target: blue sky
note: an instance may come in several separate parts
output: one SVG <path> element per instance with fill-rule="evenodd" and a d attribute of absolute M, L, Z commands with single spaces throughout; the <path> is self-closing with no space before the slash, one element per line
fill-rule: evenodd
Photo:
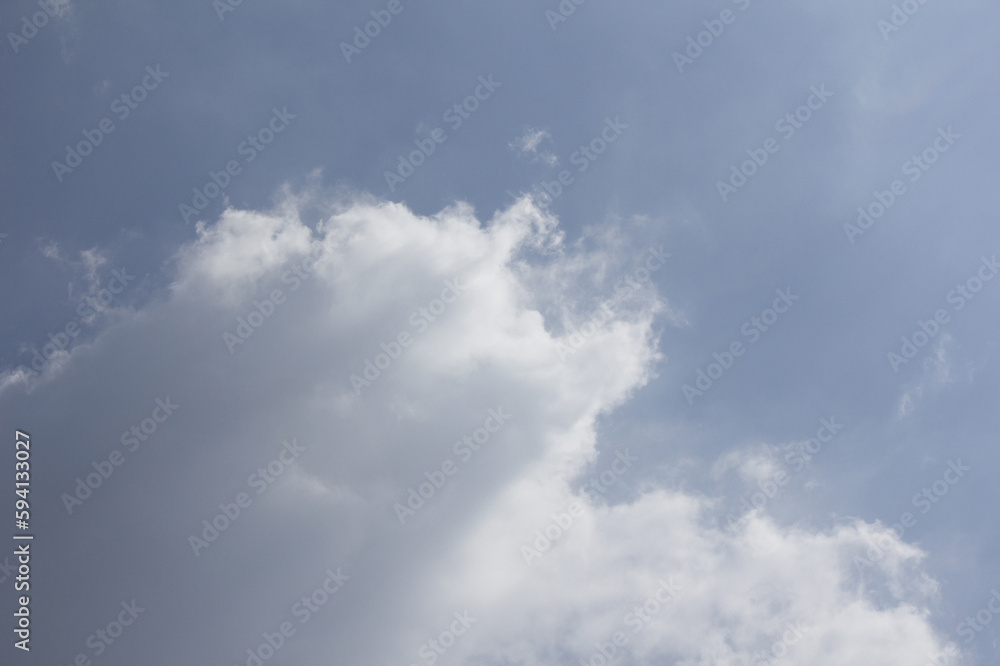
<path fill-rule="evenodd" d="M 33 437 L 32 511 L 36 538 L 31 655 L 4 644 L 14 663 L 178 663 L 284 663 L 601 664 L 600 645 L 620 664 L 917 664 L 946 651 L 951 664 L 995 664 L 1000 536 L 994 525 L 998 375 L 996 126 L 998 9 L 986 1 L 766 3 L 752 0 L 676 4 L 589 1 L 476 3 L 181 0 L 173 3 L 17 2 L 1 7 L 0 251 L 4 316 L 0 318 L 0 421 Z M 133 601 L 144 609 L 111 644 L 87 645 Z M 13 612 L 16 593 L 8 576 L 2 604 Z M 323 606 L 294 605 L 317 588 Z M 88 490 L 87 476 L 113 470 Z"/>

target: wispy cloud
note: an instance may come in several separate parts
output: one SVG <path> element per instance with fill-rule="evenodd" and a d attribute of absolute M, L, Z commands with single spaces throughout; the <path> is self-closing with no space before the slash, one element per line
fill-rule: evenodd
<path fill-rule="evenodd" d="M 545 142 L 551 143 L 552 139 L 548 131 L 541 129 L 528 129 L 522 136 L 513 141 L 508 144 L 510 149 L 514 151 L 520 156 L 531 156 L 531 162 L 540 162 L 550 167 L 557 165 L 559 161 L 556 155 L 544 149 L 540 149 L 541 144 Z"/>

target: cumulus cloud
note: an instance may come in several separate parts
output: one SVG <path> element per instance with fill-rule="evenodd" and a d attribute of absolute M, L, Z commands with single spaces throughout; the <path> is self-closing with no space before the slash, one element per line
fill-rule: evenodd
<path fill-rule="evenodd" d="M 176 255 L 173 285 L 38 378 L 8 375 L 2 389 L 4 418 L 40 424 L 32 437 L 51 444 L 37 455 L 49 471 L 48 521 L 86 557 L 46 555 L 53 589 L 79 588 L 89 614 L 63 604 L 53 609 L 70 636 L 87 636 L 93 615 L 135 596 L 150 611 L 140 654 L 163 654 L 168 661 L 241 663 L 285 620 L 297 629 L 279 649 L 285 663 L 428 663 L 431 652 L 443 663 L 552 664 L 602 663 L 593 655 L 624 634 L 616 649 L 635 664 L 855 663 L 912 665 L 943 648 L 928 619 L 938 590 L 920 569 L 922 554 L 877 525 L 851 521 L 825 531 L 778 525 L 758 511 L 734 528 L 721 527 L 717 500 L 667 487 L 647 489 L 625 504 L 600 501 L 576 488 L 602 448 L 596 425 L 650 382 L 664 357 L 658 349 L 657 318 L 668 306 L 650 289 L 594 324 L 586 343 L 560 355 L 572 334 L 561 318 L 580 322 L 634 261 L 630 248 L 598 242 L 586 249 L 565 247 L 556 219 L 525 197 L 483 223 L 462 203 L 425 218 L 400 205 L 367 198 L 316 202 L 290 192 L 272 211 L 227 210 Z M 168 397 L 180 406 L 69 514 L 63 499 L 149 415 L 157 400 Z M 291 612 L 337 566 L 350 579 L 304 622 Z M 210 540 L 206 527 L 242 493 L 251 501 Z M 749 479 L 767 473 L 757 458 L 730 461 Z M 310 227 L 301 220 L 305 205 L 326 209 L 322 221 Z M 859 566 L 872 543 L 879 543 L 879 560 Z M 99 558 L 105 569 L 83 571 Z M 585 266 L 605 266 L 597 278 Z M 114 658 L 130 657 L 124 644 Z"/>

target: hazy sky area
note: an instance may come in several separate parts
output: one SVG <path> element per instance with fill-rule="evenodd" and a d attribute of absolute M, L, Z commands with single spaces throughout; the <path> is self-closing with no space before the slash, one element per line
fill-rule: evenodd
<path fill-rule="evenodd" d="M 999 193 L 1000 5 L 984 0 L 773 1 L 505 0 L 501 2 L 258 0 L 10 0 L 0 5 L 0 423 L 7 453 L 0 459 L 0 589 L 0 664 L 51 666 L 330 666 L 858 666 L 994 665 L 1000 662 L 1000 498 Z M 15 523 L 17 455 L 18 431 L 30 437 L 30 525 Z M 31 539 L 29 590 L 18 584 L 17 534 Z M 30 593 L 30 642 L 16 647 L 19 610 Z"/>

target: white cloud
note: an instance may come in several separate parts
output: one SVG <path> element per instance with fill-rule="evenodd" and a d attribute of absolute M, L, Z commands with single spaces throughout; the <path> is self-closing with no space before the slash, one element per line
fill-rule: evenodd
<path fill-rule="evenodd" d="M 574 479 L 597 457 L 596 423 L 650 381 L 659 359 L 653 321 L 664 304 L 653 294 L 617 315 L 572 356 L 560 358 L 556 346 L 567 334 L 542 312 L 553 302 L 569 313 L 585 314 L 592 299 L 564 279 L 582 265 L 628 265 L 628 250 L 599 243 L 587 251 L 565 249 L 555 219 L 524 198 L 482 225 L 467 205 L 455 205 L 432 217 L 418 217 L 401 205 L 365 200 L 329 203 L 330 215 L 313 230 L 300 223 L 297 198 L 289 197 L 272 212 L 227 211 L 178 254 L 173 289 L 107 330 L 23 394 L 27 379 L 7 381 L 0 395 L 17 403 L 18 419 L 39 424 L 33 436 L 68 450 L 50 479 L 63 493 L 117 442 L 113 436 L 147 415 L 153 398 L 169 394 L 182 408 L 74 514 L 52 526 L 89 543 L 105 543 L 121 530 L 121 511 L 144 518 L 127 523 L 134 539 L 116 546 L 116 554 L 149 574 L 140 580 L 84 576 L 85 560 L 65 562 L 50 584 L 87 580 L 97 598 L 137 588 L 166 625 L 198 606 L 210 620 L 187 626 L 201 661 L 236 662 L 286 615 L 299 590 L 312 589 L 326 567 L 341 566 L 352 577 L 318 626 L 306 625 L 282 652 L 291 662 L 418 663 L 420 646 L 449 626 L 453 612 L 468 609 L 477 622 L 446 654 L 451 663 L 575 664 L 618 631 L 626 632 L 635 663 L 738 664 L 775 642 L 791 621 L 809 628 L 789 651 L 790 664 L 914 664 L 941 647 L 927 617 L 936 589 L 920 571 L 921 552 L 871 525 L 852 522 L 823 533 L 779 526 L 757 513 L 732 533 L 717 526 L 713 500 L 664 488 L 644 492 L 632 503 L 607 506 L 573 494 Z M 293 436 L 307 448 L 275 490 L 262 495 L 196 560 L 186 538 L 246 486 L 247 476 L 276 456 L 282 439 Z M 392 508 L 447 460 L 459 469 L 403 526 Z M 512 416 L 474 455 L 463 462 L 453 447 L 498 406 Z M 683 589 L 636 635 L 625 615 L 651 597 L 665 578 Z M 285 296 L 231 355 L 222 338 L 277 288 Z M 572 524 L 529 567 L 523 548 L 576 501 L 581 504 Z M 358 395 L 350 380 L 404 331 L 413 339 Z M 863 556 L 872 539 L 881 539 L 885 556 L 860 579 L 852 557 Z M 178 660 L 193 656 L 174 640 L 144 647 Z M 431 306 L 450 279 L 465 289 L 440 311 Z M 738 468 L 751 477 L 764 473 L 748 458 Z M 593 285 L 598 296 L 615 271 Z M 233 575 L 236 560 L 252 578 Z"/>
<path fill-rule="evenodd" d="M 778 447 L 761 444 L 757 446 L 729 451 L 716 461 L 711 470 L 711 477 L 717 480 L 722 478 L 725 473 L 732 469 L 736 470 L 744 483 L 752 484 L 773 478 L 776 472 L 784 468 L 777 459 Z"/>
<path fill-rule="evenodd" d="M 926 356 L 921 359 L 921 374 L 907 385 L 897 403 L 896 418 L 901 419 L 908 417 L 914 412 L 917 406 L 926 396 L 935 395 L 955 383 L 956 379 L 953 372 L 954 364 L 950 357 L 949 350 L 954 346 L 954 339 L 949 333 L 943 333 L 933 350 L 928 352 Z"/>
<path fill-rule="evenodd" d="M 545 141 L 551 142 L 552 138 L 547 130 L 540 129 L 528 128 L 522 136 L 510 143 L 509 147 L 516 152 L 519 156 L 528 155 L 534 156 L 532 161 L 540 161 L 550 167 L 554 166 L 559 163 L 557 156 L 546 150 L 539 150 L 539 146 Z"/>

